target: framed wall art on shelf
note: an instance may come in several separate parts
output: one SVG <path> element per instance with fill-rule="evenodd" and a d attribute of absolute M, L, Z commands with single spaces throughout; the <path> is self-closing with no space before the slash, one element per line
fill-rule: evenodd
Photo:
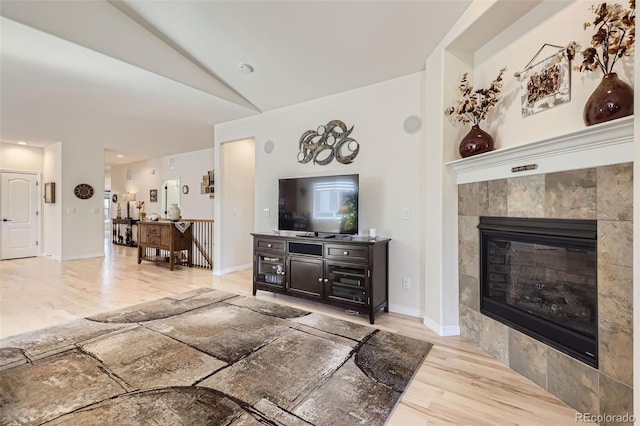
<path fill-rule="evenodd" d="M 44 202 L 47 203 L 55 203 L 55 182 L 49 182 L 44 184 Z"/>
<path fill-rule="evenodd" d="M 201 194 L 209 194 L 209 198 L 214 198 L 214 186 L 215 178 L 214 171 L 212 170 L 207 172 L 207 175 L 203 175 L 201 186 Z"/>
<path fill-rule="evenodd" d="M 570 46 L 566 47 L 545 43 L 522 71 L 515 73 L 515 77 L 519 79 L 521 90 L 522 117 L 525 117 L 571 101 L 570 90 L 571 60 L 574 55 L 574 48 Z M 554 54 L 538 62 L 533 63 L 541 52 L 548 47 L 557 49 Z"/>

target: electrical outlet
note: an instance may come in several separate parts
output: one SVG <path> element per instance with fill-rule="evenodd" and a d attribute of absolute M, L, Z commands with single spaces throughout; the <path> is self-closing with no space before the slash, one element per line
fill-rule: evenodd
<path fill-rule="evenodd" d="M 410 218 L 410 212 L 409 208 L 403 208 L 402 210 L 401 217 L 402 215 L 402 220 L 409 220 Z"/>
<path fill-rule="evenodd" d="M 402 280 L 402 288 L 405 289 L 410 289 L 411 287 L 411 282 L 409 277 L 403 277 Z"/>
<path fill-rule="evenodd" d="M 264 208 L 263 211 L 263 216 L 265 217 L 269 217 L 270 215 L 270 209 L 268 208 Z"/>

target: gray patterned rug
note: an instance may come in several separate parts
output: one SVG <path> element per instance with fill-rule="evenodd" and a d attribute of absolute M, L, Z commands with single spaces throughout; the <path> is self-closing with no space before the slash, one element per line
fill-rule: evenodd
<path fill-rule="evenodd" d="M 147 425 L 322 425 L 383 424 L 430 349 L 430 343 L 284 306 L 213 290 L 201 289 L 195 291 L 0 340 L 0 424 Z"/>

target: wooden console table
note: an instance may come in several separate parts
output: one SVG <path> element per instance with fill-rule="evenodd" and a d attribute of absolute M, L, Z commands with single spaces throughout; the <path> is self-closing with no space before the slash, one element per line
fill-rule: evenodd
<path fill-rule="evenodd" d="M 144 222 L 138 222 L 138 265 L 143 260 L 158 262 L 168 262 L 172 272 L 178 257 L 178 263 L 192 266 L 192 227 L 190 226 L 183 233 L 178 229 L 174 222 L 164 221 L 146 221 Z M 187 251 L 187 258 L 186 262 L 182 260 L 183 251 Z"/>
<path fill-rule="evenodd" d="M 137 242 L 133 238 L 133 226 L 138 224 L 138 220 L 129 218 L 112 218 L 112 243 L 115 244 L 128 246 L 133 247 L 137 247 Z M 121 225 L 126 225 L 125 229 L 124 238 L 121 231 Z"/>

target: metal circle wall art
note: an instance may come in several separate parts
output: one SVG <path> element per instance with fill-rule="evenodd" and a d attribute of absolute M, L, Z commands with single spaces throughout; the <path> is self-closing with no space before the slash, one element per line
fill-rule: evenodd
<path fill-rule="evenodd" d="M 313 164 L 324 165 L 328 164 L 334 159 L 343 164 L 351 164 L 359 152 L 359 143 L 349 136 L 355 127 L 353 125 L 349 130 L 343 121 L 337 120 L 333 120 L 325 125 L 321 125 L 315 130 L 308 130 L 303 133 L 299 141 L 299 151 L 297 158 L 299 163 L 307 163 L 313 160 Z"/>

